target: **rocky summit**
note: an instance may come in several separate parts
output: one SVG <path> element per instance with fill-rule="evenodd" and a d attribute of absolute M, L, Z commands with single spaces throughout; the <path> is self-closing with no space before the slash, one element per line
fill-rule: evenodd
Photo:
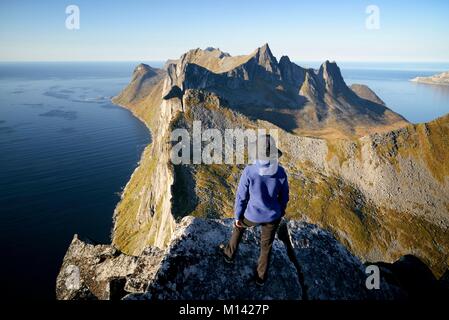
<path fill-rule="evenodd" d="M 92 245 L 75 237 L 68 251 L 58 278 L 58 297 L 62 299 L 78 298 L 177 299 L 239 298 L 256 299 L 333 299 L 398 298 L 424 291 L 439 292 L 440 285 L 437 279 L 446 275 L 449 268 L 449 148 L 449 115 L 422 124 L 411 124 L 388 108 L 377 94 L 365 85 L 347 86 L 336 63 L 325 61 L 318 70 L 302 68 L 285 56 L 278 61 L 266 44 L 248 55 L 232 56 L 216 48 L 190 50 L 178 59 L 168 61 L 161 70 L 142 64 L 136 66 L 130 84 L 112 101 L 130 110 L 149 127 L 153 141 L 145 148 L 138 165 L 124 189 L 113 215 L 112 245 Z M 175 129 L 193 130 L 194 121 L 200 121 L 202 129 L 214 128 L 223 134 L 226 129 L 277 129 L 278 143 L 284 155 L 279 159 L 289 176 L 290 199 L 286 212 L 288 222 L 276 241 L 272 269 L 280 276 L 269 279 L 270 295 L 250 287 L 244 291 L 229 284 L 229 277 L 239 277 L 239 283 L 246 283 L 257 255 L 257 232 L 248 232 L 242 251 L 239 274 L 221 264 L 215 247 L 231 233 L 228 219 L 232 217 L 235 193 L 243 165 L 231 164 L 173 164 L 170 158 L 171 147 L 170 134 Z M 367 292 L 364 285 L 365 265 L 374 262 L 382 269 L 384 290 Z M 429 280 L 422 291 L 399 275 L 411 268 Z M 77 273 L 77 269 L 80 273 L 79 290 L 65 290 Z"/>
<path fill-rule="evenodd" d="M 446 275 L 438 281 L 424 263 L 414 256 L 405 256 L 393 264 L 380 262 L 368 264 L 377 266 L 380 270 L 380 288 L 368 289 L 366 283 L 368 277 L 367 266 L 351 253 L 328 232 L 315 225 L 299 221 L 283 221 L 273 244 L 269 278 L 263 287 L 256 286 L 253 279 L 259 251 L 260 229 L 252 228 L 247 230 L 233 264 L 225 263 L 218 246 L 228 240 L 232 230 L 232 219 L 202 219 L 189 216 L 182 219 L 173 234 L 169 244 L 165 250 L 148 247 L 137 257 L 124 254 L 109 245 L 94 244 L 88 240 L 81 240 L 75 236 L 65 256 L 62 267 L 57 279 L 57 298 L 63 300 L 74 299 L 78 300 L 117 299 L 132 300 L 202 300 L 221 299 L 264 300 L 366 300 L 420 298 L 441 298 L 449 293 L 449 283 Z"/>
<path fill-rule="evenodd" d="M 191 300 L 220 299 L 280 299 L 284 300 L 319 299 L 388 299 L 405 297 L 406 292 L 397 285 L 383 283 L 381 290 L 368 290 L 365 285 L 366 276 L 364 264 L 346 249 L 328 232 L 308 223 L 291 221 L 281 227 L 279 234 L 274 242 L 269 278 L 263 288 L 256 286 L 252 280 L 259 250 L 259 229 L 251 229 L 246 232 L 234 264 L 226 264 L 218 248 L 219 244 L 226 241 L 230 237 L 232 220 L 208 220 L 186 216 L 179 224 L 173 235 L 169 245 L 164 251 L 148 247 L 139 257 L 133 257 L 119 252 L 108 245 L 97 245 L 74 238 L 65 257 L 57 282 L 57 299 L 125 299 L 130 300 L 159 299 L 187 299 Z"/>

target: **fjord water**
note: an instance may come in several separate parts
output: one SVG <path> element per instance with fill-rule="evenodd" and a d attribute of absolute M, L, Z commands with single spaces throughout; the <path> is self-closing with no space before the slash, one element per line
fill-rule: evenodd
<path fill-rule="evenodd" d="M 409 121 L 413 123 L 428 122 L 449 112 L 449 86 L 423 84 L 409 81 L 418 76 L 431 76 L 435 74 L 449 70 L 449 63 L 418 63 L 414 64 L 408 63 L 368 64 L 352 63 L 342 63 L 342 73 L 344 78 L 348 84 L 361 83 L 369 86 L 386 104 L 389 108 L 402 115 Z"/>
<path fill-rule="evenodd" d="M 53 299 L 56 276 L 66 250 L 74 233 L 102 242 L 109 242 L 114 207 L 119 199 L 119 193 L 128 180 L 139 159 L 144 146 L 149 143 L 150 135 L 145 125 L 131 115 L 129 111 L 111 104 L 110 97 L 118 93 L 128 82 L 136 63 L 14 63 L 0 64 L 0 234 L 2 253 L 1 273 L 3 277 L 2 294 L 10 298 Z"/>
<path fill-rule="evenodd" d="M 74 233 L 102 242 L 108 242 L 112 224 L 112 216 L 114 208 L 119 199 L 118 194 L 126 183 L 137 163 L 144 146 L 149 143 L 150 137 L 147 128 L 126 110 L 111 104 L 110 97 L 115 95 L 129 82 L 132 71 L 137 63 L 0 63 L 0 240 L 3 248 L 0 268 L 3 279 L 2 296 L 11 297 L 54 299 L 55 279 L 64 255 Z M 449 112 L 449 87 L 418 84 L 408 81 L 413 77 L 426 76 L 449 69 L 449 65 L 435 64 L 386 65 L 372 64 L 343 64 L 342 72 L 347 83 L 361 83 L 369 86 L 394 110 L 413 122 L 428 121 Z M 162 63 L 150 63 L 157 68 Z"/>

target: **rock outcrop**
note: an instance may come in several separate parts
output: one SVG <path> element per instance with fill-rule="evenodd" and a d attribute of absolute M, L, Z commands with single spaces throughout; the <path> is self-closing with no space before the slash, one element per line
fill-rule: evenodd
<path fill-rule="evenodd" d="M 222 220 L 208 220 L 189 217 L 185 217 L 178 226 L 166 251 L 166 255 L 159 270 L 144 295 L 136 295 L 128 296 L 127 299 L 185 299 L 190 300 L 221 299 L 261 299 L 296 300 L 303 296 L 296 269 L 289 259 L 284 245 L 278 240 L 274 240 L 271 267 L 273 275 L 262 289 L 258 287 L 252 282 L 259 251 L 258 241 L 259 237 L 255 230 L 248 230 L 239 248 L 239 253 L 233 265 L 226 264 L 218 248 L 220 243 L 226 243 L 229 239 L 231 232 L 232 219 Z"/>
<path fill-rule="evenodd" d="M 306 288 L 307 296 L 310 299 L 328 300 L 339 299 L 365 299 L 369 298 L 369 293 L 365 285 L 366 277 L 363 266 L 359 259 L 351 254 L 339 243 L 335 239 L 330 233 L 325 231 L 314 225 L 296 221 L 290 221 L 287 226 L 288 230 L 289 240 L 291 244 L 291 251 L 294 260 L 297 264 L 304 280 L 303 284 Z"/>
<path fill-rule="evenodd" d="M 445 72 L 443 72 L 432 76 L 426 77 L 417 77 L 410 80 L 414 82 L 429 84 L 442 85 L 449 85 L 449 71 Z"/>
<path fill-rule="evenodd" d="M 140 292 L 144 292 L 150 279 L 152 279 L 160 264 L 163 257 L 163 251 L 155 247 L 150 247 L 143 251 L 139 257 L 126 255 L 120 252 L 111 245 L 96 244 L 90 240 L 81 240 L 75 235 L 67 251 L 56 282 L 56 293 L 57 299 L 64 300 L 93 300 L 97 299 L 106 300 L 120 299 L 125 293 Z"/>
<path fill-rule="evenodd" d="M 252 281 L 259 251 L 259 230 L 250 228 L 245 234 L 234 263 L 230 265 L 225 263 L 218 249 L 219 244 L 227 241 L 231 233 L 232 219 L 219 220 L 185 217 L 178 224 L 168 247 L 163 251 L 153 248 L 148 248 L 138 257 L 129 256 L 119 252 L 110 245 L 95 245 L 80 240 L 75 236 L 65 257 L 57 282 L 57 299 L 123 299 L 133 300 L 154 299 L 159 300 L 186 299 L 193 300 L 228 299 L 258 300 L 263 299 L 297 300 L 304 299 L 318 300 L 391 299 L 404 297 L 404 291 L 398 286 L 383 282 L 380 290 L 367 290 L 365 283 L 366 277 L 365 268 L 358 258 L 354 256 L 328 232 L 305 222 L 291 221 L 281 227 L 279 235 L 274 241 L 270 269 L 270 275 L 264 287 L 260 288 Z"/>

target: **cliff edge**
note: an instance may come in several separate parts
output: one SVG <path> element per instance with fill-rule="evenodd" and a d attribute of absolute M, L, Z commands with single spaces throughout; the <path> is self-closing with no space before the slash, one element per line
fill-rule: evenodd
<path fill-rule="evenodd" d="M 393 299 L 404 298 L 408 294 L 399 285 L 382 278 L 380 290 L 368 290 L 365 283 L 367 276 L 364 265 L 328 232 L 314 225 L 297 221 L 288 221 L 282 225 L 274 242 L 269 277 L 264 287 L 258 287 L 252 281 L 259 250 L 259 229 L 251 229 L 246 231 L 234 264 L 230 265 L 225 263 L 218 249 L 219 244 L 228 241 L 231 231 L 232 219 L 216 220 L 185 217 L 177 226 L 167 248 L 163 251 L 149 247 L 138 257 L 129 256 L 120 252 L 108 245 L 95 245 L 87 241 L 82 241 L 75 236 L 64 259 L 57 281 L 57 299 L 125 299 L 129 300 L 162 299 L 192 299 L 197 300 L 220 299 L 245 299 L 316 300 Z"/>

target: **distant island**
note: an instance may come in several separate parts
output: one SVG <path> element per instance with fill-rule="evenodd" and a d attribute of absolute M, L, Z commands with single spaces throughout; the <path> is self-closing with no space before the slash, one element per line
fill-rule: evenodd
<path fill-rule="evenodd" d="M 449 85 L 449 71 L 445 72 L 444 72 L 427 77 L 417 77 L 410 80 L 413 82 L 424 83 L 428 84 L 443 85 Z"/>

